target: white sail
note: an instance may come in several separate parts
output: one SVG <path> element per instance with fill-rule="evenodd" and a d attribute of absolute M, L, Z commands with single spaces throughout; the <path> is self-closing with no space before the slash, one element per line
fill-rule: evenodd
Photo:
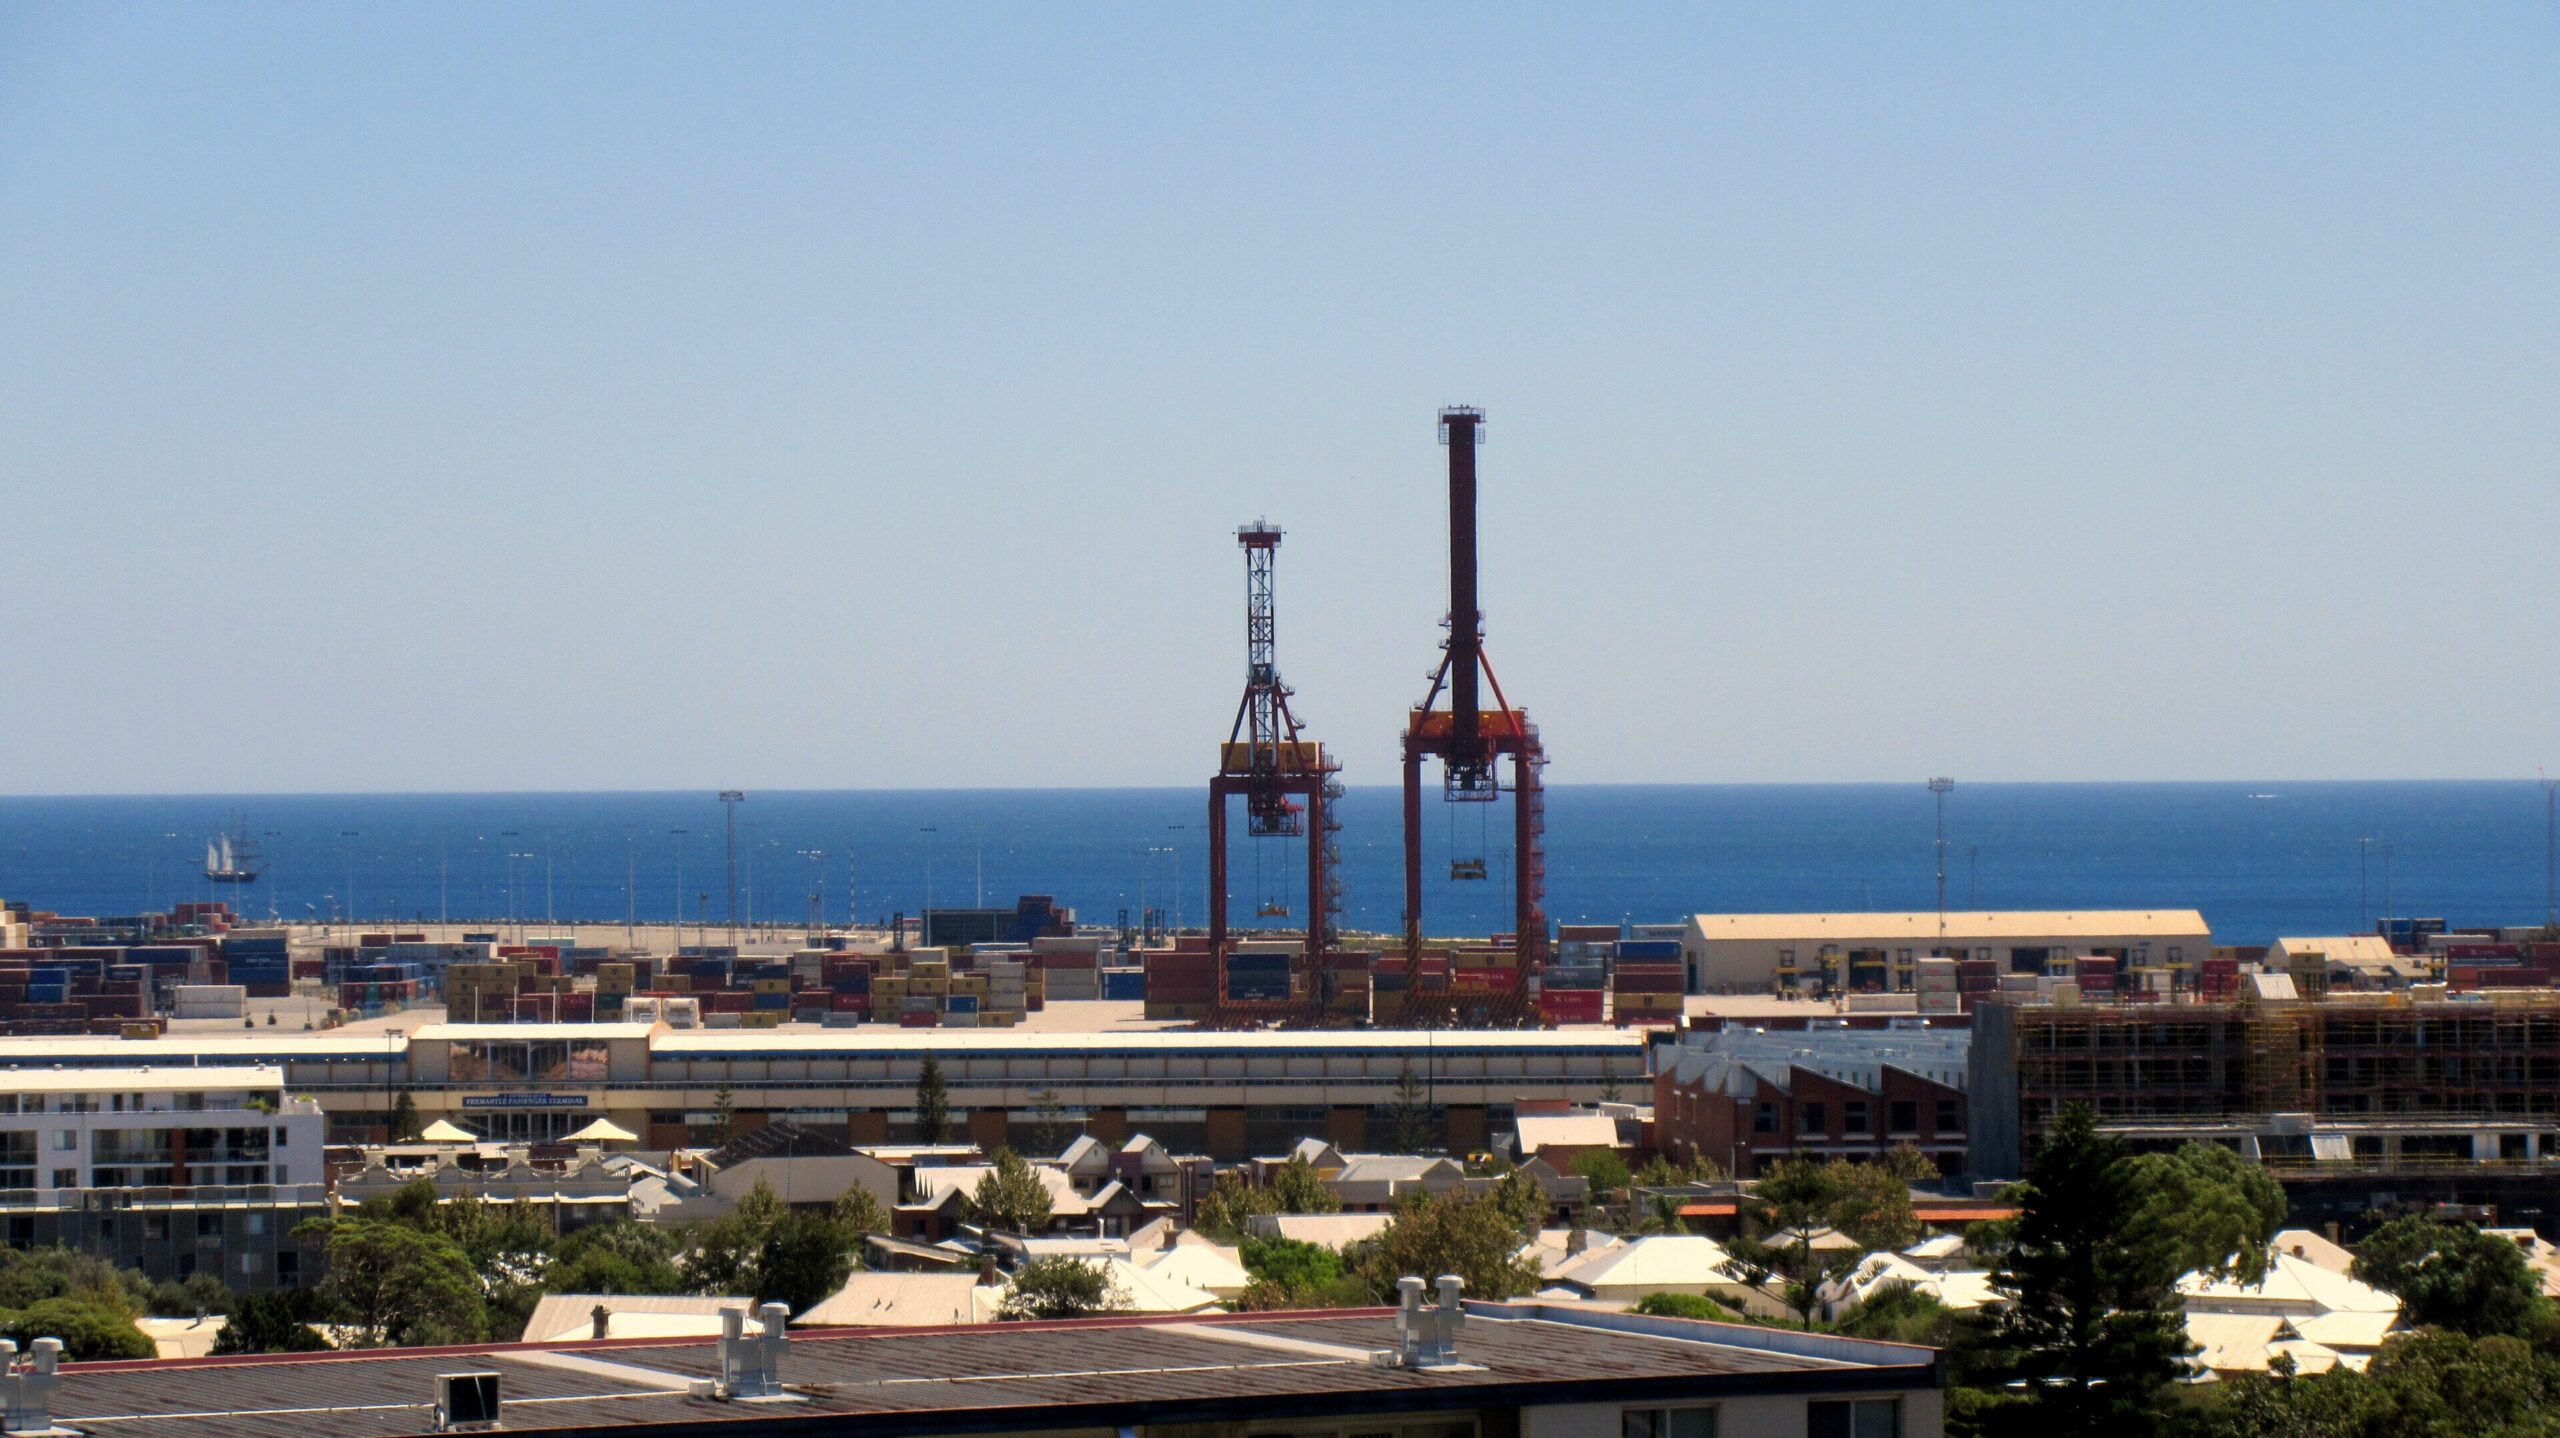
<path fill-rule="evenodd" d="M 216 872 L 222 865 L 217 855 L 217 849 L 214 841 L 208 840 L 205 862 L 205 866 L 208 873 Z"/>
<path fill-rule="evenodd" d="M 219 837 L 220 867 L 224 872 L 232 871 L 235 867 L 233 859 L 230 836 L 226 833 Z"/>

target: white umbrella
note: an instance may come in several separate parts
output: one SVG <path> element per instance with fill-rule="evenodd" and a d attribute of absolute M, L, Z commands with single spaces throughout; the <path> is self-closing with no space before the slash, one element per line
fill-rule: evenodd
<path fill-rule="evenodd" d="M 566 1142 L 637 1142 L 639 1136 L 613 1123 L 608 1119 L 600 1117 L 589 1124 L 567 1136 Z"/>
<path fill-rule="evenodd" d="M 474 1143 L 479 1140 L 477 1135 L 447 1120 L 439 1119 L 423 1130 L 419 1137 L 421 1141 L 432 1143 Z"/>

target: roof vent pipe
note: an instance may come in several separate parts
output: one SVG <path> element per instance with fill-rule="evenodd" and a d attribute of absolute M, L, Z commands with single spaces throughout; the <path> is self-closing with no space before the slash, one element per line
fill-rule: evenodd
<path fill-rule="evenodd" d="M 57 1369 L 63 1346 L 58 1338 L 36 1338 L 23 1358 L 14 1340 L 0 1339 L 0 1430 L 9 1433 L 40 1433 L 53 1430 L 51 1411 L 55 1390 L 60 1381 Z"/>
<path fill-rule="evenodd" d="M 724 1395 L 732 1399 L 780 1397 L 784 1393 L 779 1370 L 787 1342 L 788 1306 L 775 1302 L 762 1305 L 758 1312 L 762 1331 L 753 1335 L 745 1334 L 746 1310 L 734 1307 L 721 1310 L 722 1332 L 719 1342 Z"/>
<path fill-rule="evenodd" d="M 1380 1353 L 1377 1361 L 1407 1368 L 1456 1366 L 1456 1340 L 1463 1321 L 1462 1279 L 1455 1275 L 1442 1275 L 1437 1281 L 1437 1304 L 1425 1303 L 1426 1284 L 1420 1277 L 1408 1276 L 1398 1280 L 1397 1348 L 1392 1354 Z"/>

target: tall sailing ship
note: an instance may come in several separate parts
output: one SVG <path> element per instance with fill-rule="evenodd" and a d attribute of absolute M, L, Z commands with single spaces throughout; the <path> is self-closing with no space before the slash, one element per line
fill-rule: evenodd
<path fill-rule="evenodd" d="M 245 884 L 257 882 L 263 870 L 256 840 L 246 834 L 221 833 L 208 840 L 205 863 L 205 876 L 210 882 L 226 884 Z"/>

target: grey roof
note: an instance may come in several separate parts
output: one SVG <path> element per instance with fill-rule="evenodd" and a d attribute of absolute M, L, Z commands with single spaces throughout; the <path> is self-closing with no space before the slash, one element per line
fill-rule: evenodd
<path fill-rule="evenodd" d="M 715 1169 L 722 1169 L 755 1159 L 785 1157 L 835 1157 L 853 1154 L 855 1150 L 845 1140 L 805 1128 L 788 1120 L 776 1120 L 742 1134 L 705 1156 L 705 1162 Z"/>
<path fill-rule="evenodd" d="M 717 1345 L 688 1340 L 576 1342 L 240 1359 L 67 1365 L 53 1411 L 58 1422 L 123 1438 L 387 1438 L 426 1431 L 436 1375 L 483 1369 L 501 1374 L 507 1431 L 597 1435 L 711 1430 L 733 1421 L 759 1432 L 843 1433 L 854 1416 L 865 1434 L 1084 1428 L 1379 1410 L 1714 1396 L 1719 1393 L 1911 1390 L 1938 1387 L 1935 1350 L 1731 1325 L 1582 1313 L 1542 1305 L 1472 1305 L 1459 1354 L 1476 1368 L 1440 1372 L 1375 1365 L 1367 1354 L 1395 1345 L 1392 1315 L 1371 1309 L 1298 1319 L 1260 1315 L 1118 1318 L 1055 1325 L 793 1333 L 782 1366 L 795 1402 L 734 1404 L 688 1397 L 684 1382 L 720 1374 Z"/>

